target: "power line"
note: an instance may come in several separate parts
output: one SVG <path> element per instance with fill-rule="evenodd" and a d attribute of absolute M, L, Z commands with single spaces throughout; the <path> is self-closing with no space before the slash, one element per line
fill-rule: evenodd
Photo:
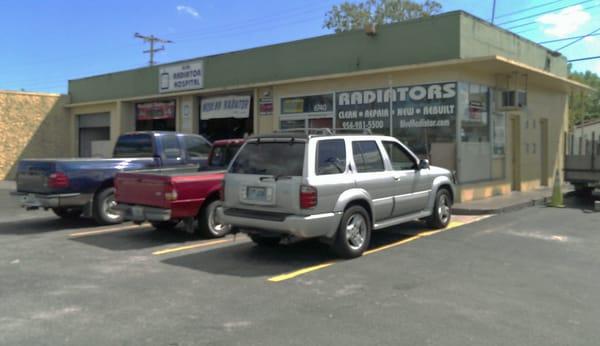
<path fill-rule="evenodd" d="M 600 59 L 600 56 L 590 56 L 592 57 L 588 57 L 575 59 L 568 60 L 568 62 L 575 62 L 589 60 Z"/>
<path fill-rule="evenodd" d="M 584 0 L 586 1 L 581 1 L 577 3 L 572 4 L 558 8 L 531 15 L 515 19 L 501 23 L 497 24 L 498 25 L 504 25 L 516 22 L 523 20 L 541 16 L 542 15 L 554 12 L 568 8 L 590 2 L 594 1 L 596 0 Z"/>
<path fill-rule="evenodd" d="M 551 5 L 559 2 L 566 1 L 564 0 L 556 0 L 554 1 L 548 2 L 543 4 L 526 8 L 520 10 L 507 13 L 497 16 L 496 15 L 496 19 L 507 17 L 515 14 L 519 14 L 527 11 Z"/>
<path fill-rule="evenodd" d="M 534 24 L 537 24 L 538 22 L 534 20 L 529 22 L 513 26 L 506 28 L 507 30 L 511 30 L 522 27 L 527 26 Z M 596 4 L 598 5 L 594 5 L 584 8 L 584 10 L 589 10 L 597 7 L 600 6 L 600 4 Z M 546 13 L 541 13 L 538 15 L 536 16 L 538 17 L 544 14 L 551 13 L 549 12 L 544 12 Z"/>
<path fill-rule="evenodd" d="M 567 41 L 575 39 L 588 37 L 593 36 L 600 36 L 600 33 L 595 33 L 597 34 L 585 35 L 579 36 L 575 36 L 559 39 L 550 40 L 538 42 L 540 44 L 545 44 L 558 42 Z"/>
<path fill-rule="evenodd" d="M 586 35 L 571 42 L 555 50 L 555 51 L 559 51 L 572 45 L 584 39 L 584 38 L 594 34 L 599 31 L 600 31 L 600 27 Z"/>

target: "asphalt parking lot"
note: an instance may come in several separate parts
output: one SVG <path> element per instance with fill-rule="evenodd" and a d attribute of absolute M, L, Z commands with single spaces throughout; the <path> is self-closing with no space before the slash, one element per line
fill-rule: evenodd
<path fill-rule="evenodd" d="M 177 232 L 159 232 L 148 226 L 125 225 L 98 228 L 89 220 L 66 222 L 44 212 L 33 212 L 22 216 L 2 189 L 0 199 L 0 344 L 13 345 L 316 345 L 401 345 L 584 345 L 597 344 L 597 322 L 600 317 L 600 214 L 589 211 L 591 203 L 570 200 L 566 209 L 535 207 L 487 218 L 456 217 L 449 230 L 433 233 L 416 222 L 375 234 L 369 255 L 350 261 L 338 261 L 330 256 L 325 246 L 315 242 L 303 242 L 270 249 L 257 248 L 244 236 L 209 241 Z"/>

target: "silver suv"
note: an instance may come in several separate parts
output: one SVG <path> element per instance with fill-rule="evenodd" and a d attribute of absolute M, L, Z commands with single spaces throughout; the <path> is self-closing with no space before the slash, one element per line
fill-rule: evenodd
<path fill-rule="evenodd" d="M 223 222 L 237 227 L 259 245 L 277 245 L 284 237 L 307 238 L 318 238 L 330 244 L 337 255 L 346 258 L 358 257 L 368 248 L 372 230 L 378 230 L 416 219 L 425 219 L 431 228 L 444 228 L 450 223 L 452 202 L 455 195 L 454 178 L 452 173 L 446 169 L 430 166 L 427 160 L 421 160 L 399 141 L 393 137 L 373 135 L 336 134 L 327 130 L 325 134 L 283 133 L 256 136 L 249 138 L 233 160 L 225 177 L 222 193 L 224 204 L 218 211 L 218 216 Z"/>

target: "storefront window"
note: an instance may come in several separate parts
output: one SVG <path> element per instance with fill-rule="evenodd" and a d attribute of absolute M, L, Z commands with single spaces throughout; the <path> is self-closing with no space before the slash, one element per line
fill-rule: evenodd
<path fill-rule="evenodd" d="M 492 145 L 492 131 L 491 122 L 492 106 L 491 91 L 489 87 L 472 83 L 459 83 L 459 113 L 460 123 L 459 130 L 460 138 L 458 152 L 460 164 L 458 170 L 459 183 L 469 183 L 490 180 L 497 178 L 494 167 Z"/>
<path fill-rule="evenodd" d="M 316 95 L 282 98 L 281 106 L 280 129 L 284 130 L 295 129 L 318 128 L 334 128 L 333 107 L 333 94 L 325 94 L 321 95 Z"/>
<path fill-rule="evenodd" d="M 394 90 L 391 88 L 381 88 L 377 89 L 372 89 L 342 92 L 336 93 L 336 127 L 343 129 L 354 130 L 370 129 L 374 134 L 390 135 L 390 120 L 391 102 L 394 98 Z"/>
<path fill-rule="evenodd" d="M 136 131 L 175 131 L 176 129 L 175 117 L 176 111 L 176 104 L 174 100 L 169 101 L 165 101 L 142 103 L 135 104 L 136 124 Z"/>
<path fill-rule="evenodd" d="M 398 99 L 394 102 L 393 135 L 411 148 L 419 157 L 429 159 L 433 164 L 453 170 L 456 168 L 455 161 L 455 145 L 457 112 L 456 83 L 445 83 L 413 86 L 398 88 Z"/>
<path fill-rule="evenodd" d="M 230 95 L 206 98 L 201 99 L 200 118 L 200 134 L 212 141 L 223 139 L 240 138 L 253 133 L 253 119 L 252 114 L 253 112 L 252 97 L 248 95 Z"/>

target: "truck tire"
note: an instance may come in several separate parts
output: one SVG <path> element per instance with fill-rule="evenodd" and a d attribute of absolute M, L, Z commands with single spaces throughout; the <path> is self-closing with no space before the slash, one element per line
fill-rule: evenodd
<path fill-rule="evenodd" d="M 430 216 L 426 218 L 426 222 L 429 227 L 435 229 L 442 229 L 448 226 L 450 222 L 452 214 L 451 212 L 452 200 L 450 193 L 447 189 L 442 188 L 437 192 L 434 205 L 432 212 Z"/>
<path fill-rule="evenodd" d="M 107 225 L 118 224 L 123 222 L 123 214 L 115 209 L 116 203 L 114 196 L 115 189 L 113 187 L 109 187 L 102 190 L 96 193 L 94 197 L 93 204 L 93 217 L 96 222 L 101 225 Z"/>
<path fill-rule="evenodd" d="M 155 221 L 151 222 L 151 225 L 157 230 L 161 230 L 167 231 L 174 230 L 180 222 L 179 220 L 170 220 L 166 221 Z"/>
<path fill-rule="evenodd" d="M 372 227 L 369 215 L 365 209 L 361 206 L 355 205 L 346 209 L 343 215 L 332 246 L 334 253 L 340 257 L 349 259 L 361 256 L 368 248 L 370 241 Z"/>
<path fill-rule="evenodd" d="M 83 211 L 82 209 L 78 208 L 52 208 L 52 211 L 59 217 L 63 219 L 72 220 L 79 219 Z"/>
<path fill-rule="evenodd" d="M 208 201 L 207 201 L 200 211 L 198 217 L 198 229 L 197 227 L 198 234 L 206 238 L 220 238 L 225 236 L 230 233 L 232 228 L 231 225 L 227 225 L 219 223 L 216 219 L 216 209 L 223 203 L 218 199 L 213 199 Z"/>
<path fill-rule="evenodd" d="M 592 195 L 593 189 L 585 185 L 576 184 L 575 186 L 574 184 L 575 192 L 575 196 L 579 197 L 580 198 L 590 198 Z"/>

